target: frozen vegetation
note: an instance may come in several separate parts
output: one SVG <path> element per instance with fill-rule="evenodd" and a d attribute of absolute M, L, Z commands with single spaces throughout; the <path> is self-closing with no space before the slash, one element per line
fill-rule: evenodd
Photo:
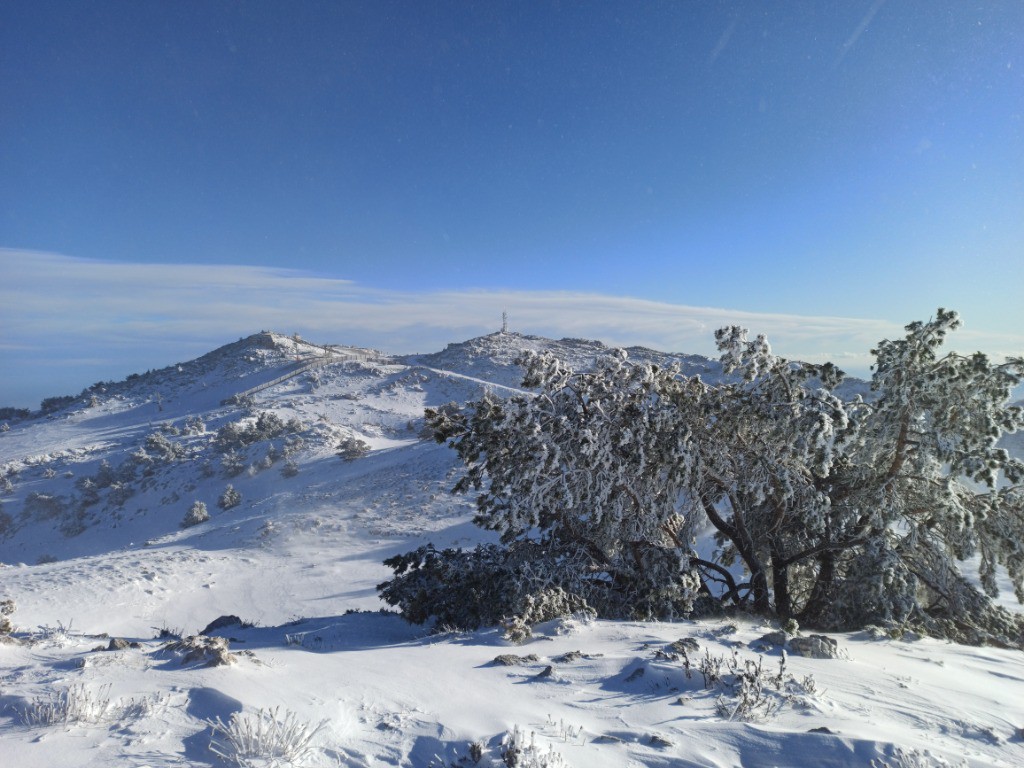
<path fill-rule="evenodd" d="M 1024 655 L 1014 637 L 1016 556 L 990 529 L 998 518 L 991 504 L 982 510 L 960 489 L 935 524 L 945 537 L 907 541 L 919 516 L 895 495 L 866 523 L 851 502 L 832 523 L 834 580 L 821 584 L 821 529 L 836 498 L 803 504 L 821 477 L 869 493 L 841 462 L 895 445 L 909 463 L 940 476 L 957 462 L 956 410 L 942 402 L 949 424 L 889 432 L 849 403 L 879 398 L 863 381 L 830 386 L 831 371 L 788 366 L 743 336 L 723 336 L 725 363 L 634 348 L 624 357 L 592 341 L 493 334 L 429 354 L 396 358 L 262 332 L 195 360 L 92 387 L 76 397 L 48 399 L 43 414 L 10 414 L 0 444 L 0 764 L 15 766 L 575 766 L 1012 766 L 1024 763 Z M 769 527 L 765 504 L 729 507 L 729 492 L 754 476 L 764 482 L 741 489 L 749 498 L 772 499 L 769 475 L 757 475 L 735 423 L 706 422 L 706 452 L 684 458 L 689 475 L 667 475 L 657 427 L 680 412 L 650 410 L 677 380 L 697 374 L 685 403 L 746 396 L 755 388 L 808 391 L 790 421 L 814 439 L 788 442 L 762 422 L 749 438 L 776 447 L 791 504 L 774 552 L 743 551 L 733 522 Z M 413 624 L 383 602 L 377 586 L 416 571 L 415 552 L 473 559 L 475 552 L 521 557 L 479 621 L 464 621 L 465 595 L 427 583 L 421 600 L 406 590 L 396 602 Z M 522 426 L 552 414 L 564 420 L 565 434 L 530 428 L 519 447 L 503 434 L 512 475 L 487 464 L 486 426 L 486 407 Z M 586 404 L 629 401 L 628 420 L 595 421 L 586 435 L 568 407 L 584 372 L 602 371 L 625 387 L 586 390 Z M 930 559 L 962 613 L 942 614 L 927 584 L 909 591 L 908 580 L 933 543 L 965 558 L 955 572 Z M 874 626 L 857 617 L 859 604 L 833 592 L 856 569 L 882 609 Z M 564 543 L 584 523 L 592 524 L 597 549 L 571 548 L 546 563 L 552 531 Z M 778 612 L 772 566 L 812 549 L 805 562 L 792 559 L 790 603 Z M 958 624 L 988 590 L 1005 621 Z M 602 451 L 627 432 L 654 453 Z M 566 467 L 577 467 L 593 484 L 555 487 Z M 888 533 L 877 546 L 860 559 L 866 524 Z M 971 465 L 971 490 L 982 499 L 988 465 Z M 727 526 L 716 526 L 692 488 L 701 488 Z M 459 561 L 451 584 L 462 590 L 473 565 Z M 556 449 L 566 453 L 561 465 L 530 463 Z M 599 498 L 604 521 L 576 514 Z M 616 582 L 610 592 L 584 577 L 597 572 Z M 983 370 L 977 361 L 959 372 L 961 382 Z M 650 520 L 629 512 L 636 495 Z M 751 577 L 760 565 L 766 585 L 761 593 Z M 1019 458 L 1019 434 L 1002 441 Z"/>

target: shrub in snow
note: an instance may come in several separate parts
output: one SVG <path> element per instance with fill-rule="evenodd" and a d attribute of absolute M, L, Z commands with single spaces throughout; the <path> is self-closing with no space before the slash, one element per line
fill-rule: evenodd
<path fill-rule="evenodd" d="M 12 616 L 16 608 L 14 601 L 10 599 L 6 599 L 0 602 L 0 634 L 9 634 L 14 631 L 13 624 L 10 617 Z"/>
<path fill-rule="evenodd" d="M 110 685 L 106 685 L 98 691 L 91 691 L 83 685 L 79 684 L 52 694 L 46 698 L 36 698 L 19 710 L 20 721 L 31 727 L 49 726 L 59 724 L 67 726 L 75 724 L 99 724 L 107 721 L 113 713 L 109 696 Z"/>
<path fill-rule="evenodd" d="M 938 354 L 947 334 L 961 324 L 956 313 L 940 309 L 933 320 L 908 324 L 905 338 L 878 343 L 870 399 L 842 397 L 843 373 L 831 364 L 796 364 L 774 355 L 763 335 L 749 341 L 746 330 L 731 326 L 715 333 L 726 380 L 712 385 L 672 368 L 629 363 L 621 351 L 579 374 L 550 354 L 526 353 L 524 385 L 537 391 L 502 400 L 489 393 L 464 409 L 440 408 L 425 414 L 436 439 L 454 447 L 466 466 L 455 490 L 477 492 L 477 525 L 498 532 L 505 548 L 533 539 L 544 553 L 565 553 L 588 573 L 591 587 L 602 581 L 610 594 L 631 592 L 630 614 L 656 616 L 677 612 L 697 588 L 759 612 L 823 628 L 847 630 L 873 624 L 908 627 L 962 641 L 1021 645 L 1024 620 L 995 606 L 997 568 L 1004 567 L 1024 603 L 1024 464 L 996 445 L 1001 435 L 1024 426 L 1023 410 L 1006 404 L 1024 375 L 1024 358 L 993 364 L 983 355 Z M 716 560 L 703 560 L 690 547 L 694 533 L 709 525 L 720 543 Z M 979 563 L 980 590 L 961 572 L 960 563 L 973 558 Z M 733 563 L 745 570 L 742 585 L 732 576 Z M 585 600 L 603 614 L 606 609 L 588 593 Z M 396 561 L 407 573 L 417 565 Z"/>
<path fill-rule="evenodd" d="M 317 735 L 329 722 L 325 720 L 316 726 L 303 722 L 293 712 L 286 710 L 282 716 L 278 707 L 270 710 L 260 710 L 253 715 L 233 714 L 226 724 L 219 718 L 206 722 L 213 730 L 209 749 L 225 761 L 241 767 L 258 766 L 298 765 L 311 758 L 316 750 L 312 743 Z"/>
<path fill-rule="evenodd" d="M 206 429 L 205 423 L 201 417 L 197 415 L 193 415 L 186 418 L 182 430 L 183 434 L 188 435 L 197 435 L 205 433 Z"/>
<path fill-rule="evenodd" d="M 79 493 L 77 500 L 80 508 L 86 508 L 99 502 L 100 499 L 99 490 L 94 479 L 90 477 L 80 477 L 75 481 L 75 486 Z"/>
<path fill-rule="evenodd" d="M 136 490 L 134 486 L 128 483 L 119 481 L 112 484 L 108 493 L 108 499 L 109 503 L 119 507 L 122 506 L 135 494 Z"/>
<path fill-rule="evenodd" d="M 501 751 L 502 763 L 508 768 L 565 768 L 567 764 L 560 754 L 549 744 L 547 750 L 536 743 L 536 736 L 533 731 L 528 735 L 516 725 L 512 731 L 508 732 L 502 740 Z"/>
<path fill-rule="evenodd" d="M 67 500 L 61 496 L 35 492 L 31 492 L 24 500 L 23 512 L 26 517 L 37 520 L 50 520 L 62 517 L 67 509 Z"/>
<path fill-rule="evenodd" d="M 718 715 L 728 720 L 753 721 L 768 719 L 786 704 L 801 703 L 818 691 L 813 677 L 805 676 L 800 682 L 787 671 L 785 652 L 780 657 L 777 671 L 763 669 L 763 658 L 741 660 L 734 649 L 729 655 L 716 656 L 705 650 L 704 656 L 691 663 L 688 656 L 686 647 L 679 647 L 686 676 L 691 679 L 695 671 L 700 673 L 705 689 L 720 692 L 715 704 Z"/>
<path fill-rule="evenodd" d="M 234 450 L 229 450 L 223 456 L 221 462 L 225 472 L 229 477 L 234 477 L 240 474 L 246 469 L 247 463 L 245 457 L 241 454 Z"/>
<path fill-rule="evenodd" d="M 154 432 L 147 437 L 145 443 L 145 451 L 153 458 L 162 462 L 169 463 L 177 460 L 183 457 L 185 453 L 185 449 L 181 444 L 170 441 L 162 432 Z"/>
<path fill-rule="evenodd" d="M 100 489 L 108 487 L 117 480 L 117 475 L 107 459 L 102 459 L 99 465 L 94 480 L 95 486 Z"/>
<path fill-rule="evenodd" d="M 472 550 L 438 550 L 429 545 L 384 561 L 396 572 L 393 579 L 377 586 L 383 600 L 396 607 L 408 621 L 421 624 L 433 618 L 437 626 L 462 630 L 503 623 L 510 640 L 521 642 L 529 638 L 529 625 L 573 614 L 636 617 L 649 617 L 650 602 L 646 586 L 620 582 L 621 591 L 611 590 L 607 576 L 589 569 L 591 561 L 587 553 L 564 548 L 556 550 L 535 541 L 523 540 L 509 546 L 481 545 Z M 687 607 L 693 595 L 688 587 L 675 594 L 659 592 L 666 613 L 682 613 Z"/>
<path fill-rule="evenodd" d="M 187 528 L 208 521 L 210 517 L 205 504 L 200 501 L 195 501 L 187 513 L 181 523 L 181 528 Z"/>
<path fill-rule="evenodd" d="M 223 451 L 244 448 L 257 442 L 300 432 L 303 430 L 303 425 L 296 418 L 285 422 L 273 412 L 260 412 L 254 421 L 244 420 L 227 424 L 217 432 L 216 441 L 217 446 Z"/>
<path fill-rule="evenodd" d="M 289 459 L 284 465 L 281 470 L 282 477 L 288 478 L 295 477 L 299 472 L 299 468 L 295 461 Z"/>
<path fill-rule="evenodd" d="M 226 511 L 239 505 L 242 500 L 242 495 L 229 483 L 217 501 L 217 506 L 221 509 Z"/>
<path fill-rule="evenodd" d="M 15 529 L 15 523 L 13 518 L 7 513 L 0 510 L 0 538 L 4 538 L 13 533 Z"/>
<path fill-rule="evenodd" d="M 370 450 L 370 445 L 364 441 L 354 436 L 348 436 L 339 442 L 337 449 L 337 455 L 345 461 L 349 461 L 361 458 L 368 454 Z"/>
<path fill-rule="evenodd" d="M 199 663 L 206 667 L 224 666 L 229 665 L 235 662 L 237 657 L 229 651 L 229 640 L 222 637 L 210 637 L 203 635 L 192 635 L 186 637 L 173 640 L 164 646 L 164 651 L 179 657 L 181 665 Z"/>
<path fill-rule="evenodd" d="M 76 400 L 76 396 L 56 396 L 42 400 L 40 410 L 44 415 L 54 413 L 57 411 L 74 404 Z"/>

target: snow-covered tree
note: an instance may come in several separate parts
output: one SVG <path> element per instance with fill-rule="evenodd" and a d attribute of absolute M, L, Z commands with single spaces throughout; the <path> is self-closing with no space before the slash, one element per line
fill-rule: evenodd
<path fill-rule="evenodd" d="M 368 443 L 354 435 L 350 435 L 339 441 L 336 452 L 339 457 L 346 461 L 352 461 L 366 456 L 370 451 L 371 447 Z"/>
<path fill-rule="evenodd" d="M 529 353 L 520 361 L 526 369 L 525 386 L 539 388 L 538 395 L 517 395 L 505 400 L 488 393 L 465 412 L 447 406 L 425 413 L 439 440 L 448 440 L 464 461 L 468 470 L 455 489 L 478 491 L 476 524 L 499 533 L 513 566 L 495 567 L 501 572 L 523 572 L 526 585 L 513 596 L 506 589 L 505 611 L 512 614 L 537 601 L 545 590 L 558 590 L 605 615 L 624 617 L 672 617 L 689 612 L 699 583 L 691 571 L 685 520 L 677 514 L 684 446 L 676 437 L 673 415 L 658 391 L 672 374 L 627 363 L 623 353 L 600 361 L 595 372 L 575 374 L 552 356 Z M 409 584 L 424 577 L 415 568 L 437 565 L 437 554 L 432 561 L 395 559 L 391 564 Z M 399 583 L 384 592 L 385 599 L 398 594 Z M 462 572 L 469 573 L 472 558 L 462 565 Z M 489 550 L 488 564 L 498 558 Z"/>
<path fill-rule="evenodd" d="M 240 492 L 234 488 L 232 484 L 228 484 L 218 500 L 216 505 L 221 509 L 226 511 L 239 505 L 242 500 L 242 496 Z"/>
<path fill-rule="evenodd" d="M 195 501 L 192 505 L 180 524 L 182 528 L 188 528 L 200 524 L 209 520 L 210 516 L 204 503 L 200 501 Z"/>
<path fill-rule="evenodd" d="M 651 365 L 628 363 L 623 352 L 599 362 L 593 371 L 578 374 L 550 355 L 525 355 L 525 385 L 537 391 L 503 400 L 490 394 L 461 410 L 451 405 L 427 412 L 427 424 L 459 453 L 467 469 L 455 490 L 477 492 L 477 525 L 498 532 L 509 552 L 526 542 L 537 542 L 547 570 L 569 561 L 577 572 L 570 591 L 625 596 L 633 613 L 656 615 L 686 603 L 693 572 L 700 573 L 706 593 L 807 624 L 840 629 L 886 622 L 973 641 L 1021 642 L 1019 622 L 993 606 L 997 567 L 1005 567 L 1021 599 L 1024 573 L 1024 466 L 996 445 L 1000 435 L 1023 425 L 1020 409 L 1007 406 L 1011 390 L 1024 375 L 1021 358 L 994 365 L 983 355 L 938 354 L 946 335 L 960 324 L 957 314 L 940 309 L 933 320 L 908 324 L 905 338 L 878 344 L 870 397 L 841 398 L 842 373 L 833 365 L 796 364 L 774 355 L 763 336 L 749 341 L 745 329 L 727 327 L 716 334 L 726 378 L 717 385 Z M 709 524 L 716 530 L 720 547 L 712 560 L 699 559 L 689 548 L 693 531 Z M 981 591 L 963 574 L 959 564 L 977 555 Z M 403 574 L 390 584 L 391 593 L 420 566 L 395 559 Z M 603 613 L 626 613 L 623 600 L 593 606 Z M 568 588 L 566 574 L 547 575 L 548 585 Z"/>

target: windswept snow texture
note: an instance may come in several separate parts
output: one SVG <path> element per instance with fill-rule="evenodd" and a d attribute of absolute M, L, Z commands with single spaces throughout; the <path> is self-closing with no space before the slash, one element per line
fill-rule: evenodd
<path fill-rule="evenodd" d="M 868 766 L 1014 766 L 1024 764 L 1024 657 L 1019 651 L 962 647 L 934 640 L 836 634 L 840 659 L 803 658 L 757 640 L 776 628 L 741 622 L 631 623 L 569 619 L 544 625 L 524 646 L 510 646 L 495 629 L 463 634 L 431 634 L 381 610 L 374 586 L 391 575 L 381 560 L 424 544 L 469 546 L 488 536 L 471 525 L 472 498 L 451 496 L 456 456 L 423 436 L 423 407 L 518 390 L 520 373 L 513 361 L 525 350 L 551 350 L 581 368 L 608 350 L 597 342 L 497 334 L 451 345 L 442 352 L 389 359 L 371 350 L 320 346 L 265 332 L 223 347 L 197 360 L 93 388 L 48 416 L 13 422 L 0 435 L 0 601 L 13 600 L 13 634 L 0 636 L 0 760 L 5 767 L 232 765 L 209 747 L 229 753 L 224 729 L 269 718 L 321 727 L 291 764 L 315 766 L 434 766 L 503 765 L 515 733 L 522 766 Z M 723 685 L 707 684 L 700 668 L 760 661 L 769 716 L 744 719 Z M 633 348 L 629 356 L 716 378 L 721 367 L 706 359 Z M 268 735 L 240 765 L 270 765 L 278 745 Z M 175 642 L 230 614 L 242 620 L 207 632 L 228 639 Z M 335 450 L 348 437 L 368 445 L 366 456 L 343 461 Z M 211 520 L 182 528 L 183 518 L 196 500 L 205 503 Z M 229 483 L 242 497 L 236 506 L 217 505 Z M 525 657 L 509 666 L 493 661 L 506 654 Z"/>

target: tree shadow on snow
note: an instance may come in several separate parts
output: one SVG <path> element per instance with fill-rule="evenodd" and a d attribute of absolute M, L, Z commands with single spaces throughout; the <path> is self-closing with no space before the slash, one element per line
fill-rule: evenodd
<path fill-rule="evenodd" d="M 289 647 L 302 651 L 322 653 L 369 650 L 393 646 L 421 644 L 432 637 L 427 629 L 410 624 L 395 613 L 385 611 L 373 612 L 358 611 L 336 616 L 303 619 L 276 627 L 244 627 L 238 624 L 225 626 L 210 632 L 211 636 L 225 637 L 231 642 L 231 651 Z"/>

